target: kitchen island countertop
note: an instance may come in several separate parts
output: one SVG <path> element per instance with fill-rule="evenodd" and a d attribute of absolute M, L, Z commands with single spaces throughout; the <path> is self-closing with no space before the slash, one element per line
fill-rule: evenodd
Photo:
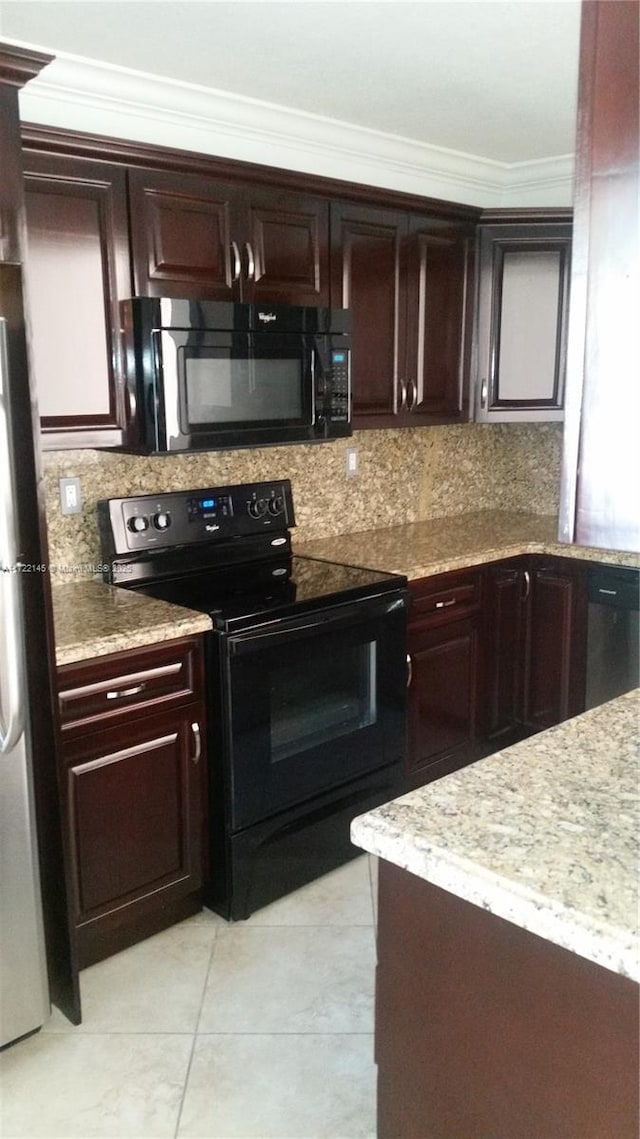
<path fill-rule="evenodd" d="M 294 541 L 295 553 L 401 574 L 412 580 L 526 554 L 538 553 L 586 560 L 612 565 L 640 567 L 640 554 L 583 547 L 562 543 L 557 540 L 557 519 L 553 516 L 483 511 L 412 523 L 304 541 Z"/>
<path fill-rule="evenodd" d="M 625 977 L 640 979 L 638 944 L 638 761 L 640 750 L 640 688 L 354 819 L 351 840 L 358 846 L 471 903 Z"/>
<path fill-rule="evenodd" d="M 69 585 L 52 585 L 56 651 L 56 662 L 58 666 L 190 635 L 212 629 L 209 615 L 190 610 L 125 589 L 107 585 L 99 581 L 82 581 Z"/>

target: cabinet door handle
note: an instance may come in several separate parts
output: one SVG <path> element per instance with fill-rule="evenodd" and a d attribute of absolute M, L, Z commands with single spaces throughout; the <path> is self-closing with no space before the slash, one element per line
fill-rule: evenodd
<path fill-rule="evenodd" d="M 481 386 L 481 405 L 486 408 L 487 404 L 488 394 L 488 384 L 486 379 L 483 379 Z"/>
<path fill-rule="evenodd" d="M 255 280 L 255 260 L 251 244 L 247 242 L 245 244 L 245 249 L 247 256 L 247 280 Z"/>
<path fill-rule="evenodd" d="M 530 594 L 531 580 L 530 574 L 528 570 L 523 571 L 524 589 L 524 593 L 522 598 L 523 602 L 527 600 Z"/>
<path fill-rule="evenodd" d="M 455 597 L 444 601 L 439 601 L 435 603 L 435 608 L 439 609 L 452 606 L 456 604 L 457 599 Z"/>
<path fill-rule="evenodd" d="M 407 409 L 410 413 L 414 411 L 417 399 L 417 388 L 414 380 L 411 377 L 407 382 Z M 409 392 L 411 395 L 411 399 L 409 403 Z"/>
<path fill-rule="evenodd" d="M 106 700 L 115 700 L 139 694 L 146 688 L 146 683 L 143 683 L 123 689 L 106 691 Z"/>
<path fill-rule="evenodd" d="M 400 379 L 399 382 L 401 394 L 400 407 L 400 411 L 405 410 L 407 405 L 407 386 L 406 382 L 402 379 Z"/>
<path fill-rule="evenodd" d="M 195 746 L 194 753 L 191 758 L 194 765 L 198 764 L 201 757 L 202 744 L 201 743 L 201 734 L 199 724 L 196 722 L 192 722 L 191 726 L 192 734 L 193 732 Z"/>
<path fill-rule="evenodd" d="M 406 657 L 407 676 L 406 685 L 407 690 L 411 686 L 413 675 L 413 665 L 411 656 L 407 652 Z"/>
<path fill-rule="evenodd" d="M 239 280 L 241 272 L 241 260 L 239 247 L 236 241 L 232 240 L 231 242 L 231 246 L 234 262 L 234 266 L 232 280 L 234 283 Z"/>

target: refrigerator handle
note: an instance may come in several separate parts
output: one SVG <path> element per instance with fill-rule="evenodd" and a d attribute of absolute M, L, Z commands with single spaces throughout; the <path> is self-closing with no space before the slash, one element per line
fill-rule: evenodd
<path fill-rule="evenodd" d="M 0 318 L 0 556 L 0 628 L 2 632 L 4 667 L 0 676 L 0 753 L 7 753 L 14 748 L 24 730 L 24 657 L 22 641 L 22 616 L 18 558 L 16 547 L 16 526 L 14 504 L 15 499 L 11 460 L 11 445 L 8 408 L 8 374 L 7 323 L 5 318 Z"/>

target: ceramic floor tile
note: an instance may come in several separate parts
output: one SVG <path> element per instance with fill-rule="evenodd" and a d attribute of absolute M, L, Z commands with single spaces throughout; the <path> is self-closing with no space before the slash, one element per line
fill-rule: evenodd
<path fill-rule="evenodd" d="M 379 861 L 377 857 L 369 854 L 368 859 L 372 901 L 375 925 L 377 926 L 378 902 L 378 875 Z"/>
<path fill-rule="evenodd" d="M 252 927 L 236 925 L 220 933 L 216 939 L 198 1031 L 204 1033 L 316 1033 L 320 1032 L 345 1033 L 371 1032 L 373 1028 L 373 998 L 375 963 L 373 927 Z"/>
<path fill-rule="evenodd" d="M 200 1036 L 197 1041 L 178 1131 L 179 1139 L 375 1139 L 375 1066 L 373 1060 L 373 1038 L 368 1035 Z"/>
<path fill-rule="evenodd" d="M 133 1032 L 193 1033 L 196 1028 L 212 947 L 217 932 L 225 923 L 208 913 L 188 919 L 82 972 L 80 977 L 83 1023 L 77 1030 L 56 1010 L 45 1027 L 45 1032 L 88 1032 L 92 1033 Z"/>
<path fill-rule="evenodd" d="M 14 1046 L 0 1056 L 0 1077 L 2 1084 L 0 1103 L 0 1133 L 3 1139 L 161 1139 L 174 1136 L 193 1040 L 190 1035 L 126 1035 L 92 1036 L 41 1033 Z"/>
<path fill-rule="evenodd" d="M 362 856 L 353 860 L 287 896 L 256 912 L 243 924 L 265 926 L 318 926 L 323 925 L 352 926 L 373 924 L 373 913 L 370 898 L 367 856 Z"/>

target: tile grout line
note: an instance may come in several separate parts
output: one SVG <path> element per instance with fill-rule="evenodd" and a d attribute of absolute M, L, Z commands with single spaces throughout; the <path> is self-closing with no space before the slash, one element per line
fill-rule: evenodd
<path fill-rule="evenodd" d="M 202 991 L 192 1036 L 192 1044 L 191 1048 L 183 1085 L 183 1089 L 178 1111 L 174 1133 L 174 1139 L 178 1139 L 186 1093 L 189 1081 L 198 1035 L 198 1029 L 205 999 L 218 936 L 220 931 L 216 930 L 215 935 L 213 939 L 206 972 L 203 984 Z"/>

